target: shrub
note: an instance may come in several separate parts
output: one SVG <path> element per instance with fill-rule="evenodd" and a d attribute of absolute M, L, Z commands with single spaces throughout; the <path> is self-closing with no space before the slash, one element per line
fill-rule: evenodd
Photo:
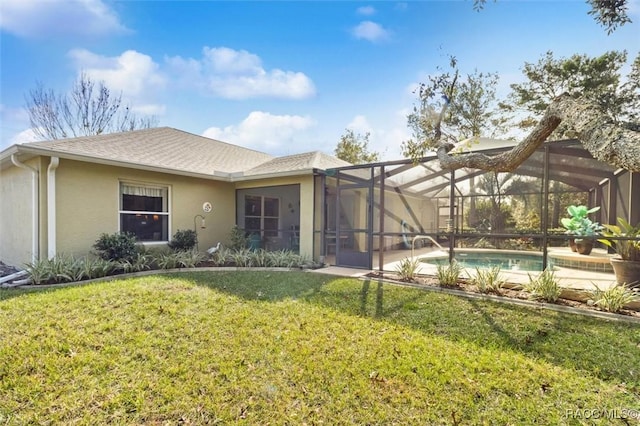
<path fill-rule="evenodd" d="M 529 275 L 529 283 L 524 286 L 527 291 L 531 293 L 531 298 L 538 300 L 543 300 L 549 302 L 556 302 L 560 296 L 562 290 L 559 285 L 559 283 L 556 279 L 553 271 L 547 268 L 535 279 Z"/>
<path fill-rule="evenodd" d="M 253 259 L 252 252 L 247 248 L 236 250 L 232 250 L 229 254 L 228 258 L 231 263 L 238 267 L 249 267 L 253 266 Z"/>
<path fill-rule="evenodd" d="M 230 233 L 230 243 L 229 247 L 233 250 L 241 250 L 249 246 L 249 239 L 243 230 L 239 229 L 237 225 L 234 225 Z"/>
<path fill-rule="evenodd" d="M 483 237 L 474 244 L 473 245 L 474 248 L 486 248 L 495 249 L 496 247 L 495 245 L 486 238 L 484 237 Z"/>
<path fill-rule="evenodd" d="M 138 272 L 151 269 L 153 261 L 153 257 L 147 254 L 137 253 L 132 259 L 126 259 L 122 260 L 117 263 L 117 268 L 121 270 L 125 273 L 129 273 Z"/>
<path fill-rule="evenodd" d="M 198 266 L 205 259 L 205 255 L 195 250 L 190 250 L 188 251 L 180 251 L 165 253 L 159 252 L 155 258 L 155 262 L 160 269 L 188 268 L 192 268 Z"/>
<path fill-rule="evenodd" d="M 592 294 L 594 300 L 594 304 L 606 311 L 615 313 L 620 312 L 625 305 L 638 299 L 638 292 L 634 289 L 629 288 L 625 284 L 619 285 L 618 284 L 605 290 L 601 290 L 594 282 L 596 289 Z"/>
<path fill-rule="evenodd" d="M 85 257 L 82 264 L 83 268 L 83 274 L 84 278 L 88 279 L 99 278 L 104 277 L 111 274 L 116 268 L 116 263 L 112 261 L 99 258 L 90 259 Z"/>
<path fill-rule="evenodd" d="M 472 282 L 478 289 L 482 293 L 494 293 L 499 294 L 501 291 L 505 281 L 500 276 L 500 272 L 501 270 L 499 266 L 495 266 L 487 269 L 483 268 L 476 268 L 476 273 L 474 277 L 472 277 Z"/>
<path fill-rule="evenodd" d="M 420 264 L 421 263 L 419 259 L 414 259 L 406 258 L 401 260 L 395 268 L 397 273 L 399 274 L 402 281 L 413 281 L 417 275 L 417 271 Z"/>
<path fill-rule="evenodd" d="M 121 261 L 122 260 L 132 260 L 135 256 L 137 252 L 136 243 L 136 237 L 131 233 L 122 232 L 124 233 L 118 233 L 108 234 L 102 233 L 93 246 L 99 257 L 105 260 Z"/>
<path fill-rule="evenodd" d="M 32 284 L 42 284 L 47 282 L 50 278 L 48 264 L 48 259 L 46 260 L 37 260 L 30 262 L 25 265 L 25 270 L 29 279 L 30 279 Z"/>
<path fill-rule="evenodd" d="M 160 252 L 155 259 L 155 262 L 160 269 L 173 269 L 178 267 L 178 260 L 175 252 L 166 253 Z"/>
<path fill-rule="evenodd" d="M 216 252 L 212 255 L 210 259 L 214 266 L 229 266 L 230 262 L 230 257 L 232 250 L 223 246 Z"/>
<path fill-rule="evenodd" d="M 72 256 L 64 255 L 57 255 L 51 259 L 42 259 L 26 264 L 25 268 L 30 279 L 33 284 L 37 284 L 60 283 L 78 281 L 90 277 L 86 274 L 85 267 L 86 258 L 81 258 L 77 259 Z"/>
<path fill-rule="evenodd" d="M 175 251 L 191 251 L 196 247 L 197 243 L 197 233 L 193 230 L 190 229 L 186 230 L 179 230 L 173 235 L 172 240 L 168 243 L 168 247 Z"/>
<path fill-rule="evenodd" d="M 437 265 L 437 277 L 440 286 L 447 287 L 454 287 L 458 285 L 459 278 L 462 271 L 462 266 L 454 260 L 452 263 L 446 265 L 442 264 Z"/>
<path fill-rule="evenodd" d="M 184 251 L 176 252 L 177 262 L 179 268 L 193 268 L 197 266 L 205 260 L 205 254 L 201 253 L 196 250 L 190 250 L 188 251 Z"/>
<path fill-rule="evenodd" d="M 300 255 L 290 250 L 269 251 L 262 249 L 254 251 L 245 248 L 236 250 L 223 247 L 210 258 L 215 266 L 257 267 L 281 267 L 294 268 L 298 267 L 303 268 L 313 264 L 307 256 Z"/>
<path fill-rule="evenodd" d="M 263 267 L 272 266 L 271 263 L 272 256 L 268 255 L 271 253 L 263 249 L 259 249 L 254 251 L 250 252 L 249 256 L 251 257 L 251 265 L 258 267 Z"/>

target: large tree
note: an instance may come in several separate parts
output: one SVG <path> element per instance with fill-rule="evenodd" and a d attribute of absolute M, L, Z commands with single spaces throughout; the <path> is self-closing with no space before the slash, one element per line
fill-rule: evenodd
<path fill-rule="evenodd" d="M 601 108 L 602 104 L 580 91 L 562 93 L 550 100 L 539 119 L 528 135 L 510 151 L 491 156 L 480 153 L 468 153 L 464 155 L 452 151 L 455 145 L 443 132 L 446 125 L 445 118 L 448 112 L 459 101 L 455 96 L 458 92 L 457 73 L 439 79 L 430 94 L 430 102 L 436 102 L 439 94 L 443 94 L 448 100 L 441 105 L 439 112 L 426 116 L 432 120 L 420 144 L 427 149 L 436 150 L 441 166 L 446 169 L 473 168 L 490 171 L 509 172 L 514 170 L 531 155 L 562 123 L 566 134 L 578 139 L 589 152 L 597 159 L 615 166 L 632 171 L 640 171 L 640 134 L 637 121 L 637 110 L 629 111 L 637 107 L 637 103 L 629 103 L 626 112 L 617 118 Z M 640 70 L 640 60 L 635 59 L 626 83 L 619 89 L 634 92 L 632 98 L 637 100 Z M 417 162 L 419 156 L 411 156 Z"/>
<path fill-rule="evenodd" d="M 497 73 L 484 73 L 476 71 L 461 77 L 455 57 L 449 59 L 449 69 L 428 77 L 427 83 L 420 83 L 417 89 L 418 103 L 407 117 L 409 127 L 413 133 L 413 138 L 404 142 L 401 147 L 403 155 L 410 158 L 417 159 L 423 156 L 435 146 L 431 142 L 436 136 L 443 142 L 454 144 L 461 140 L 477 138 L 481 136 L 495 137 L 503 132 L 507 116 L 500 110 L 496 95 L 496 87 L 498 79 Z"/>
<path fill-rule="evenodd" d="M 633 0 L 585 0 L 591 8 L 588 14 L 593 16 L 597 23 L 603 26 L 609 34 L 616 30 L 618 27 L 631 22 L 627 12 L 629 7 L 629 3 Z M 488 0 L 474 0 L 474 8 L 478 10 L 482 9 Z"/>
<path fill-rule="evenodd" d="M 138 116 L 132 112 L 129 106 L 123 103 L 122 94 L 114 95 L 104 82 L 94 82 L 87 74 L 81 74 L 75 82 L 69 93 L 57 93 L 50 89 L 46 89 L 40 82 L 26 97 L 27 109 L 32 129 L 37 135 L 45 139 L 58 139 L 62 138 L 84 136 L 154 127 L 156 123 L 155 117 Z"/>
<path fill-rule="evenodd" d="M 633 123 L 637 117 L 638 110 L 636 106 L 640 98 L 640 93 L 633 84 L 634 77 L 630 75 L 624 85 L 621 70 L 627 61 L 627 51 L 611 51 L 596 57 L 575 54 L 568 58 L 554 58 L 553 52 L 549 51 L 536 63 L 524 63 L 523 72 L 526 79 L 523 83 L 511 84 L 512 91 L 507 101 L 502 103 L 502 107 L 511 112 L 522 111 L 527 115 L 517 123 L 520 128 L 527 129 L 534 127 L 553 99 L 565 93 L 591 101 L 616 124 Z M 562 138 L 567 126 L 561 124 L 554 133 L 553 138 Z M 635 62 L 640 63 L 640 54 Z"/>
<path fill-rule="evenodd" d="M 357 133 L 350 129 L 346 129 L 334 151 L 336 156 L 336 157 L 353 164 L 369 163 L 378 161 L 380 156 L 378 152 L 370 151 L 368 149 L 370 133 L 363 134 Z"/>

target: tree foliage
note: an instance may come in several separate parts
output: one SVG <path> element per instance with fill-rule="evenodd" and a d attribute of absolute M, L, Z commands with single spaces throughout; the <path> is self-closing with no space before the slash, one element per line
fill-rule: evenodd
<path fill-rule="evenodd" d="M 363 135 L 355 132 L 349 129 L 346 129 L 339 142 L 334 152 L 335 152 L 336 157 L 353 164 L 358 164 L 369 163 L 379 161 L 380 153 L 373 151 L 370 152 L 368 147 L 370 134 L 368 133 Z"/>
<path fill-rule="evenodd" d="M 587 4 L 589 4 L 591 8 L 588 14 L 593 16 L 596 22 L 605 28 L 605 29 L 609 35 L 619 27 L 631 22 L 631 20 L 628 15 L 628 11 L 629 3 L 633 0 L 586 0 Z M 488 0 L 474 0 L 474 8 L 477 10 L 481 10 Z"/>
<path fill-rule="evenodd" d="M 156 123 L 155 117 L 140 117 L 133 113 L 128 105 L 124 104 L 122 100 L 122 94 L 114 95 L 104 82 L 94 82 L 87 74 L 81 74 L 74 83 L 69 93 L 58 93 L 46 88 L 39 82 L 36 88 L 30 91 L 26 98 L 27 108 L 32 129 L 38 136 L 47 139 L 55 139 L 93 135 L 154 127 Z"/>
<path fill-rule="evenodd" d="M 401 148 L 404 156 L 415 159 L 423 157 L 427 151 L 435 149 L 443 141 L 454 144 L 461 140 L 483 136 L 495 136 L 503 132 L 507 116 L 500 110 L 496 95 L 496 87 L 499 76 L 495 73 L 484 73 L 476 71 L 461 78 L 455 57 L 451 57 L 449 63 L 450 70 L 441 72 L 428 78 L 428 82 L 419 84 L 417 91 L 418 103 L 407 117 L 409 127 L 413 133 L 413 138 L 403 143 Z"/>
<path fill-rule="evenodd" d="M 425 90 L 420 91 L 420 111 L 428 126 L 424 126 L 423 139 L 413 143 L 413 150 L 407 150 L 408 143 L 403 144 L 403 152 L 418 163 L 427 148 L 435 150 L 442 169 L 472 168 L 500 172 L 511 172 L 524 161 L 553 134 L 562 122 L 562 136 L 578 139 L 594 158 L 614 166 L 631 171 L 640 171 L 640 136 L 638 119 L 640 60 L 636 58 L 624 84 L 619 72 L 621 66 L 617 63 L 626 57 L 626 53 L 610 52 L 602 57 L 593 59 L 581 56 L 558 62 L 550 55 L 534 68 L 541 72 L 532 73 L 539 81 L 531 87 L 527 87 L 531 82 L 515 87 L 522 89 L 510 99 L 516 99 L 531 112 L 542 111 L 541 115 L 530 119 L 533 124 L 529 134 L 510 150 L 496 155 L 488 155 L 478 152 L 462 154 L 454 150 L 455 143 L 448 131 L 450 111 L 462 103 L 461 87 L 455 62 L 451 64 L 455 72 L 443 74 L 430 78 Z M 570 75 L 572 70 L 583 73 L 575 80 Z M 460 110 L 468 112 L 469 106 Z M 567 93 L 566 88 L 574 89 Z"/>
<path fill-rule="evenodd" d="M 511 112 L 519 111 L 528 114 L 516 124 L 523 129 L 533 128 L 553 100 L 564 93 L 576 98 L 588 99 L 616 124 L 632 123 L 637 120 L 640 101 L 640 92 L 638 88 L 638 70 L 640 63 L 640 54 L 636 59 L 624 85 L 621 71 L 627 61 L 627 53 L 623 51 L 611 51 L 597 57 L 576 54 L 568 58 L 554 59 L 553 52 L 549 51 L 536 63 L 525 63 L 523 73 L 526 78 L 525 82 L 511 85 L 512 92 L 506 102 L 500 103 L 504 109 Z M 560 139 L 569 128 L 566 123 L 557 128 L 553 137 Z"/>

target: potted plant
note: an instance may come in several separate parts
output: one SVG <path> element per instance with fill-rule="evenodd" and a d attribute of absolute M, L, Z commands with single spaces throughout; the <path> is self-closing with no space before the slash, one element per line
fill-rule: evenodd
<path fill-rule="evenodd" d="M 572 251 L 586 255 L 590 254 L 593 247 L 595 237 L 600 233 L 602 226 L 597 222 L 593 222 L 587 215 L 597 212 L 600 208 L 599 206 L 589 209 L 583 205 L 571 205 L 567 208 L 570 218 L 561 218 L 561 223 L 566 229 L 565 234 L 575 237 L 570 239 L 569 243 Z"/>
<path fill-rule="evenodd" d="M 613 267 L 618 283 L 624 283 L 631 287 L 640 287 L 640 224 L 632 227 L 624 218 L 618 218 L 618 225 L 604 225 L 605 230 L 601 233 L 608 239 L 599 239 L 598 241 L 613 249 L 619 257 L 612 257 L 610 261 Z M 626 239 L 617 239 L 619 238 L 628 238 Z"/>

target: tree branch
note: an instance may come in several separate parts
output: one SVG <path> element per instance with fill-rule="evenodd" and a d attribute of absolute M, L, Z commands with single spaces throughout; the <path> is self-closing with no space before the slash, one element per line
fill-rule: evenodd
<path fill-rule="evenodd" d="M 450 154 L 454 146 L 446 142 L 438 142 L 437 156 L 443 169 L 472 168 L 500 172 L 512 172 L 540 147 L 562 121 L 566 121 L 576 134 L 583 145 L 596 159 L 630 171 L 640 171 L 640 133 L 614 123 L 609 119 L 592 103 L 583 99 L 573 99 L 566 93 L 553 100 L 548 107 L 543 117 L 529 135 L 511 150 L 497 155 L 491 156 L 480 153 Z"/>

